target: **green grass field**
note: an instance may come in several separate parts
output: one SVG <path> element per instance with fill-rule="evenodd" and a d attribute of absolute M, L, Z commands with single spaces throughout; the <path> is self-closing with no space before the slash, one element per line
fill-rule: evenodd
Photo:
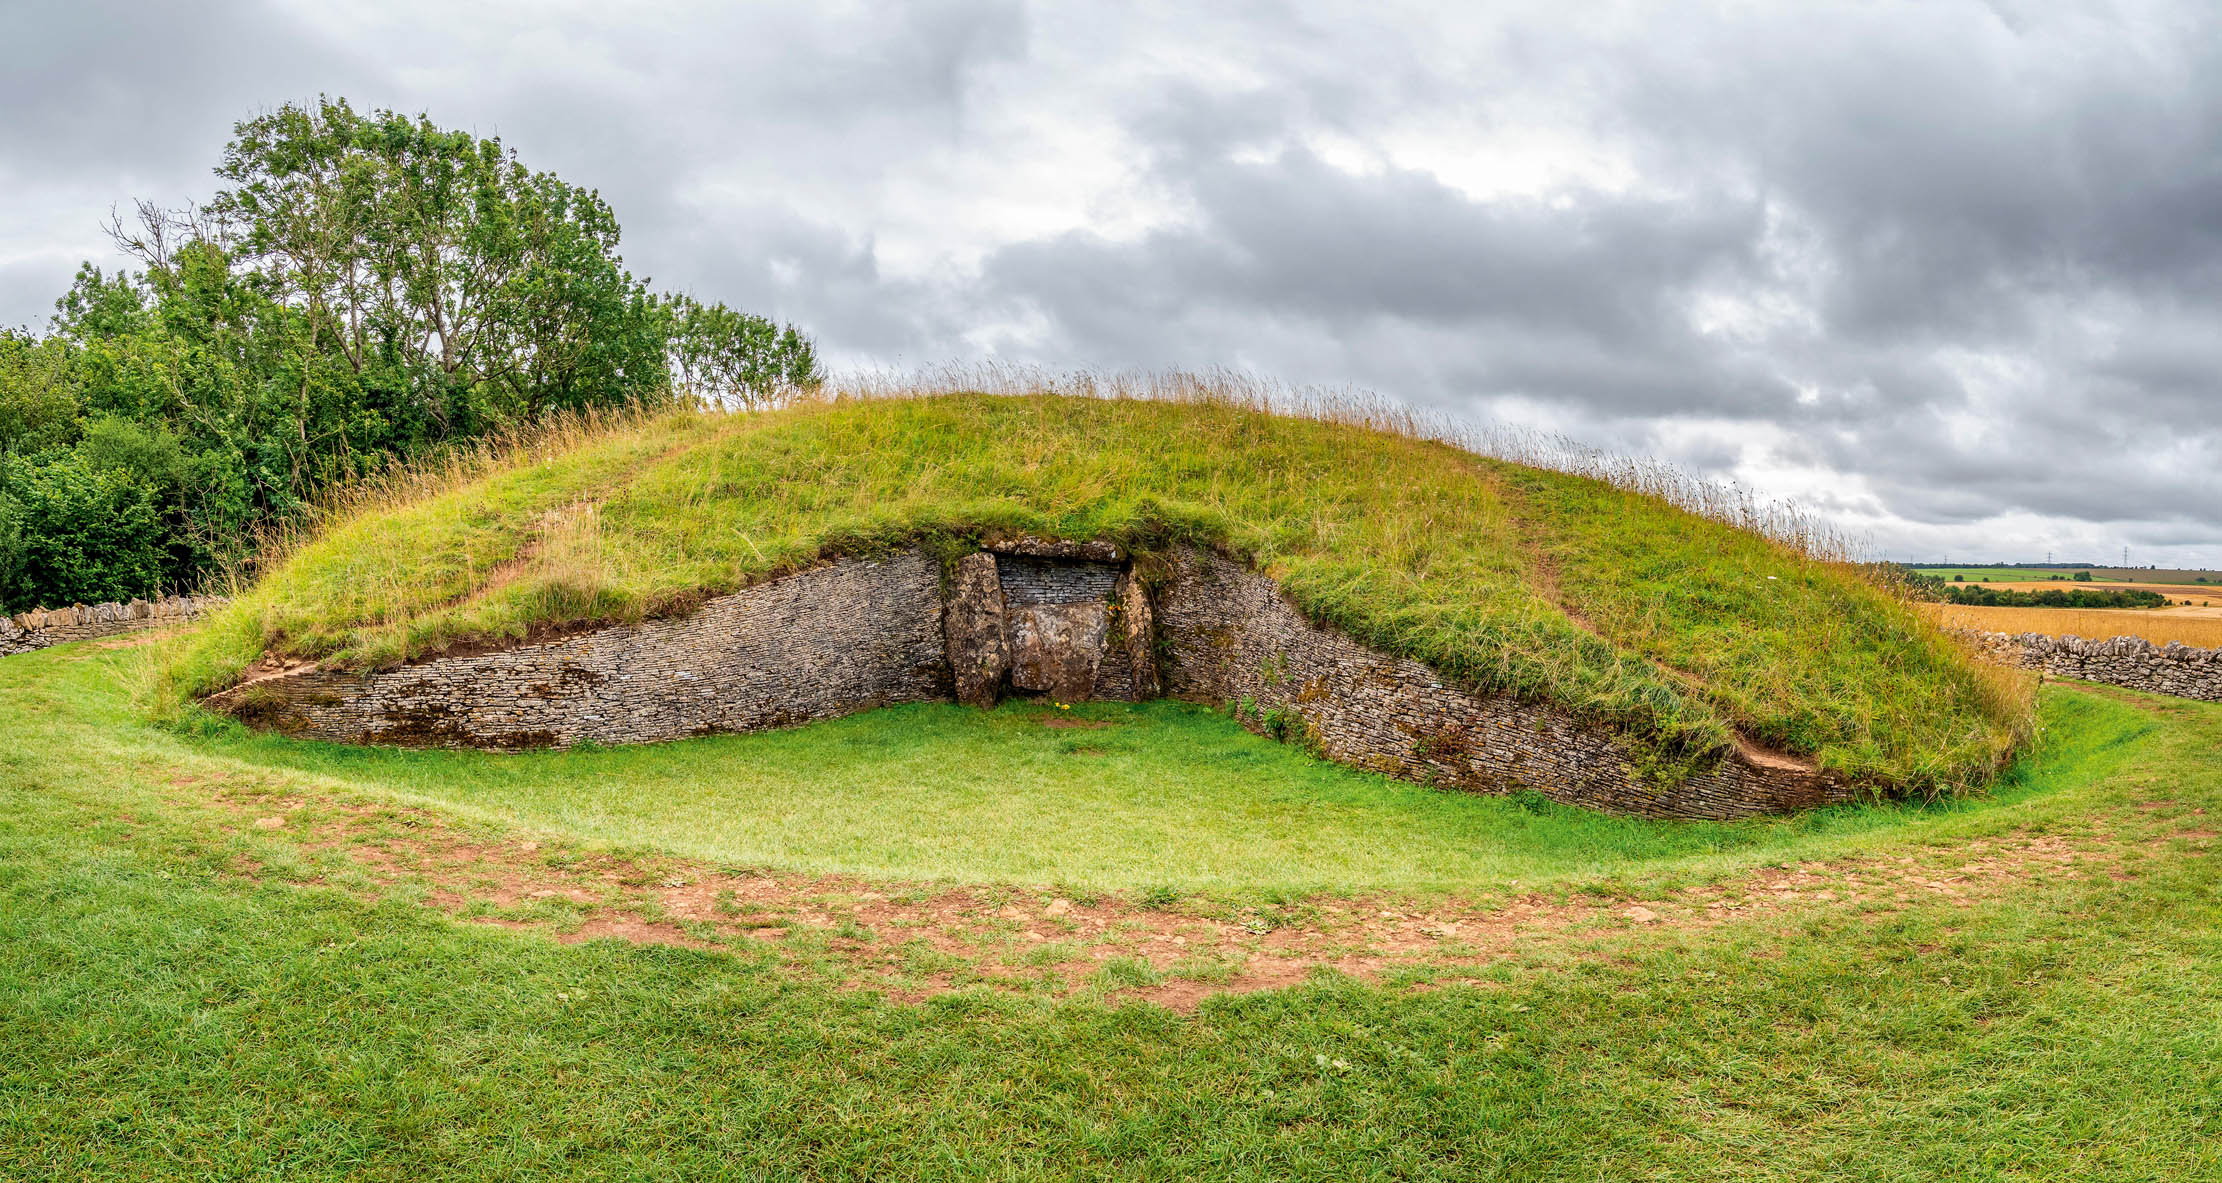
<path fill-rule="evenodd" d="M 2093 583 L 2116 582 L 2181 585 L 2189 588 L 2222 587 L 2222 571 L 2195 569 L 2080 568 L 2070 567 L 2045 568 L 1921 566 L 1908 569 L 1948 580 L 2007 582 L 2047 581 L 2054 575 L 2066 576 L 2071 583 L 2076 572 L 2089 571 Z"/>
<path fill-rule="evenodd" d="M 2027 688 L 1976 665 L 1921 616 L 1852 570 L 1594 480 L 1541 472 L 1395 432 L 1272 413 L 1232 402 L 1083 398 L 1045 395 L 842 400 L 747 416 L 676 415 L 623 423 L 445 488 L 369 505 L 303 545 L 171 654 L 159 680 L 171 704 L 227 686 L 266 653 L 361 665 L 392 662 L 466 639 L 516 637 L 549 623 L 640 618 L 819 559 L 921 542 L 953 553 L 989 530 L 1117 540 L 1146 555 L 1184 541 L 1223 544 L 1255 557 L 1308 615 L 1387 651 L 1424 661 L 1464 686 L 1549 702 L 1621 732 L 1669 769 L 1724 755 L 1737 731 L 1884 790 L 1938 795 L 1981 785 L 2027 732 Z"/>
<path fill-rule="evenodd" d="M 2048 581 L 2054 574 L 2072 577 L 2077 571 L 2092 570 L 2093 581 L 2119 582 L 2101 575 L 2097 569 L 2068 568 L 1956 567 L 1912 567 L 1912 571 L 1948 580 L 2005 582 Z"/>
<path fill-rule="evenodd" d="M 1092 889 L 1269 893 L 1382 890 L 1440 892 L 1515 881 L 1538 886 L 1662 866 L 1749 866 L 1862 832 L 1893 829 L 1930 813 L 1892 804 L 1733 824 L 1659 822 L 1435 790 L 1345 768 L 1250 734 L 1223 714 L 1177 701 L 1143 704 L 1087 703 L 1069 713 L 1018 702 L 987 713 L 947 704 L 895 707 L 794 730 L 602 750 L 498 754 L 356 748 L 229 731 L 199 750 L 264 768 L 313 775 L 350 794 L 427 805 L 516 827 L 731 864 L 924 880 L 1037 883 Z M 1044 727 L 1077 719 L 1106 725 L 1082 730 Z"/>
<path fill-rule="evenodd" d="M 1048 730 L 1016 710 L 969 718 L 936 709 L 887 712 L 794 732 L 627 750 L 525 756 L 359 752 L 149 723 L 129 700 L 141 653 L 73 646 L 0 661 L 0 1179 L 2190 1179 L 2222 1176 L 2221 708 L 2100 690 L 2047 689 L 2042 744 L 1994 795 L 1937 807 L 1862 807 L 1781 822 L 1669 827 L 1427 792 L 1330 769 L 1177 706 L 1116 713 L 1114 728 Z M 1082 989 L 1058 993 L 965 980 L 917 1001 L 844 981 L 841 961 L 901 934 L 825 927 L 690 945 L 572 937 L 593 931 L 515 922 L 416 886 L 380 856 L 438 828 L 560 864 L 620 855 L 658 879 L 690 873 L 688 857 L 810 869 L 871 861 L 899 877 L 1062 882 L 1077 867 L 1129 916 L 1208 917 L 1212 901 L 1152 902 L 1160 882 L 1324 912 L 1350 891 L 1380 911 L 1418 908 L 1403 893 L 1457 895 L 1477 920 L 1510 916 L 1503 942 L 1448 949 L 1426 974 L 1315 973 L 1284 988 L 1155 1005 L 1139 960 L 1105 962 Z M 326 842 L 304 818 L 350 819 L 378 828 Z M 983 916 L 1038 893 L 981 889 Z M 1550 909 L 1580 907 L 1595 923 L 1552 927 Z M 979 798 L 1014 795 L 1009 817 Z"/>

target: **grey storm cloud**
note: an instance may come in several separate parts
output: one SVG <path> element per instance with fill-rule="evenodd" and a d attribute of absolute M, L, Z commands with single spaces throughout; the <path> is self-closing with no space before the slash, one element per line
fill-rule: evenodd
<path fill-rule="evenodd" d="M 895 367 L 991 357 L 1053 367 L 1244 367 L 1296 382 L 1367 386 L 1413 404 L 1565 431 L 1610 447 L 1649 452 L 1809 501 L 1898 553 L 2107 554 L 2129 544 L 2156 562 L 2222 560 L 2222 13 L 2207 3 L 1794 3 L 1722 6 L 1494 5 L 1421 14 L 1372 5 L 1100 6 L 985 3 L 517 8 L 407 3 L 357 11 L 240 2 L 197 7 L 41 4 L 8 15 L 20 67 L 0 77 L 0 167 L 12 214 L 0 227 L 0 321 L 39 321 L 80 257 L 107 263 L 96 230 L 109 202 L 203 198 L 229 123 L 274 104 L 330 92 L 502 136 L 533 164 L 602 190 L 618 209 L 636 273 L 803 323 L 841 364 Z"/>
<path fill-rule="evenodd" d="M 0 79 L 0 162 L 19 183 L 73 175 L 143 177 L 175 183 L 210 168 L 231 124 L 258 108 L 318 87 L 339 91 L 366 80 L 343 48 L 324 43 L 292 22 L 248 0 L 221 0 L 195 5 L 142 4 L 103 0 L 75 0 L 63 4 L 7 4 L 5 22 L 13 48 Z"/>
<path fill-rule="evenodd" d="M 1759 211 L 1746 201 L 1696 203 L 1590 196 L 1558 207 L 1536 201 L 1477 203 L 1422 172 L 1353 177 L 1297 150 L 1264 162 L 1192 164 L 1178 179 L 1198 210 L 1193 223 L 1124 244 L 1081 231 L 1002 249 L 982 268 L 983 292 L 1044 312 L 1073 338 L 1059 346 L 1087 361 L 1115 364 L 1171 332 L 1191 364 L 1207 364 L 1224 328 L 1205 318 L 1201 337 L 1184 321 L 1197 311 L 1237 311 L 1348 345 L 1350 378 L 1388 381 L 1420 339 L 1450 333 L 1460 340 L 1431 342 L 1427 355 L 1499 390 L 1578 396 L 1588 406 L 1620 410 L 1674 406 L 1687 413 L 1759 409 L 1789 393 L 1737 368 L 1693 331 L 1681 308 L 1701 285 L 1736 281 L 1760 267 L 1754 249 Z"/>

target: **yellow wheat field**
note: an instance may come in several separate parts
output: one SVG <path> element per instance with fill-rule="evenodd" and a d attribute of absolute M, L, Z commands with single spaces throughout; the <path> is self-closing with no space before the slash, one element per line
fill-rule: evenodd
<path fill-rule="evenodd" d="M 1946 627 L 2013 633 L 2030 632 L 2097 639 L 2128 635 L 2142 637 L 2160 645 L 2172 640 L 2199 647 L 2222 647 L 2222 600 L 2216 606 L 2143 610 L 2068 609 L 1922 604 Z"/>

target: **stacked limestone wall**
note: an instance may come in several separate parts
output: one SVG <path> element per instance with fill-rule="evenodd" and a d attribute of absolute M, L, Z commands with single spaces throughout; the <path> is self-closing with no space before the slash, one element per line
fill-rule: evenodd
<path fill-rule="evenodd" d="M 226 604 L 224 597 L 204 596 L 177 596 L 32 611 L 0 619 L 0 657 L 55 645 L 160 627 L 190 620 Z"/>
<path fill-rule="evenodd" d="M 653 742 L 712 732 L 743 732 L 797 724 L 892 704 L 950 698 L 952 677 L 944 655 L 939 565 L 915 551 L 885 559 L 837 561 L 711 600 L 687 615 L 619 626 L 472 655 L 449 655 L 375 671 L 297 670 L 249 682 L 210 701 L 254 723 L 291 734 L 339 742 L 416 746 L 512 748 Z"/>
<path fill-rule="evenodd" d="M 1962 633 L 1984 656 L 2001 663 L 2042 671 L 2051 676 L 2106 683 L 2144 691 L 2222 703 L 2222 648 L 2196 648 L 2173 642 L 2158 646 L 2142 638 L 2124 636 L 2102 641 L 2034 634 L 2015 634 L 1968 631 Z"/>
<path fill-rule="evenodd" d="M 1708 769 L 1672 785 L 1648 784 L 1610 734 L 1561 711 L 1503 696 L 1477 696 L 1447 685 L 1438 674 L 1418 662 L 1386 655 L 1305 620 L 1267 577 L 1219 555 L 1187 550 L 1174 556 L 1170 578 L 1155 603 L 1166 687 L 1175 696 L 1209 702 L 1247 704 L 1237 715 L 1254 730 L 1298 730 L 1331 759 L 1420 783 L 1487 793 L 1530 787 L 1558 801 L 1656 817 L 1730 818 L 1823 805 L 1855 796 L 1850 786 L 1786 760 L 1762 764 L 1732 752 Z"/>
<path fill-rule="evenodd" d="M 1237 714 L 1248 727 L 1313 739 L 1326 757 L 1423 784 L 1489 793 L 1529 787 L 1560 801 L 1648 816 L 1726 818 L 1814 806 L 1853 797 L 1852 788 L 1790 760 L 1731 753 L 1673 785 L 1652 785 L 1610 733 L 1557 709 L 1454 689 L 1423 664 L 1383 654 L 1304 620 L 1270 578 L 1220 554 L 1182 549 L 1147 580 L 1116 551 L 1037 542 L 959 559 L 945 581 L 939 564 L 916 551 L 876 560 L 840 560 L 709 601 L 685 616 L 605 628 L 481 653 L 450 653 L 379 671 L 271 670 L 210 700 L 256 725 L 338 742 L 512 748 L 659 741 L 708 732 L 764 730 L 901 702 L 959 700 L 985 706 L 1022 685 L 1027 646 L 1094 645 L 1088 652 L 1041 652 L 1035 664 L 1088 685 L 1091 697 L 1150 698 L 1161 692 L 1215 705 L 1248 704 Z M 1029 626 L 1018 616 L 1043 606 L 1060 610 Z M 1050 571 L 1036 559 L 1074 564 Z"/>

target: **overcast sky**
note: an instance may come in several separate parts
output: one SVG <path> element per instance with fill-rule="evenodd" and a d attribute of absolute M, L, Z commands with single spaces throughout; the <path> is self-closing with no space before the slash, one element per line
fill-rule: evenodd
<path fill-rule="evenodd" d="M 835 366 L 909 367 L 997 358 L 1062 368 L 1239 368 L 1297 383 L 1366 387 L 1414 405 L 1569 433 L 1805 502 L 1895 557 L 2115 559 L 2222 567 L 2222 8 L 2210 0 L 2085 5 L 2052 0 L 1741 4 L 1027 4 L 989 0 L 905 4 L 301 3 L 0 2 L 10 50 L 0 100 L 0 323 L 42 325 L 80 260 L 114 262 L 98 228 L 113 203 L 205 199 L 233 121 L 324 92 L 501 137 L 529 164 L 602 191 L 618 211 L 634 273 L 803 325 Z"/>

